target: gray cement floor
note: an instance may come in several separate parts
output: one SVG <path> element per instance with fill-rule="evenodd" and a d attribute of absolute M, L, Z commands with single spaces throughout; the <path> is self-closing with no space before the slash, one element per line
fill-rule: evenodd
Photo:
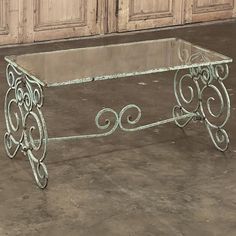
<path fill-rule="evenodd" d="M 232 115 L 227 127 L 231 141 L 230 149 L 224 154 L 215 149 L 204 126 L 199 123 L 190 124 L 184 131 L 171 124 L 135 133 L 124 133 L 119 131 L 109 137 L 97 139 L 49 143 L 48 154 L 46 161 L 49 173 L 49 186 L 44 192 L 36 187 L 29 163 L 21 153 L 13 161 L 7 158 L 2 143 L 0 148 L 0 236 L 32 235 L 53 236 L 67 235 L 92 236 L 184 236 L 236 236 L 236 141 L 235 137 L 236 127 L 235 119 L 236 113 L 236 68 L 235 63 L 230 66 L 230 76 L 226 83 L 232 101 Z M 46 101 L 44 112 L 48 127 L 49 136 L 96 132 L 93 120 L 97 112 L 104 106 L 109 106 L 117 110 L 130 103 L 139 104 L 143 110 L 143 123 L 154 121 L 158 118 L 166 118 L 171 116 L 171 110 L 175 102 L 173 91 L 173 72 L 129 79 L 92 83 L 80 86 L 69 86 L 61 88 L 53 88 L 46 90 Z M 144 33 L 139 33 L 128 36 L 115 36 L 98 39 L 87 39 L 23 47 L 0 49 L 0 74 L 1 78 L 0 97 L 0 111 L 3 111 L 3 99 L 7 87 L 4 77 L 5 64 L 3 60 L 3 55 L 78 47 L 168 37 L 179 37 L 236 58 L 236 22 L 211 25 Z M 0 112 L 0 133 L 3 137 L 5 128 L 3 112 Z"/>

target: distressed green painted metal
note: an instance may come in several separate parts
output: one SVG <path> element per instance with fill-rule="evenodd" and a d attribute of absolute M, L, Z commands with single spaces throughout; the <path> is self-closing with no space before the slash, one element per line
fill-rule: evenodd
<path fill-rule="evenodd" d="M 143 125 L 138 125 L 143 113 L 138 105 L 132 104 L 126 105 L 119 113 L 111 108 L 104 108 L 98 112 L 95 118 L 95 124 L 99 131 L 98 133 L 85 135 L 80 135 L 65 137 L 54 137 L 48 138 L 46 124 L 41 109 L 42 109 L 44 100 L 43 89 L 46 84 L 35 77 L 7 57 L 8 65 L 6 71 L 6 76 L 9 87 L 5 99 L 5 115 L 7 132 L 4 137 L 5 148 L 9 157 L 13 159 L 20 149 L 29 159 L 37 184 L 42 189 L 46 187 L 48 180 L 48 173 L 44 162 L 47 152 L 47 141 L 54 141 L 93 138 L 107 136 L 113 134 L 118 128 L 125 132 L 131 132 L 138 131 L 172 122 L 183 128 L 192 120 L 204 122 L 212 140 L 216 148 L 223 152 L 228 148 L 229 142 L 229 138 L 227 133 L 224 128 L 230 116 L 230 101 L 228 93 L 223 83 L 230 73 L 227 64 L 230 60 L 212 63 L 205 55 L 198 53 L 192 55 L 189 51 L 179 48 L 179 57 L 185 66 L 177 69 L 174 80 L 174 92 L 177 103 L 172 112 L 173 117 L 161 121 L 157 121 Z M 133 73 L 117 74 L 112 76 L 102 77 L 97 77 L 96 80 L 124 77 L 140 74 L 153 73 L 157 70 Z M 218 99 L 219 111 L 213 111 L 211 103 Z M 106 120 L 103 124 L 100 119 L 108 113 L 113 117 Z M 223 121 L 216 124 L 212 122 L 211 118 L 217 119 L 223 117 Z M 135 118 L 129 115 L 131 110 L 135 109 L 137 114 Z M 215 96 L 208 96 L 208 89 L 213 91 Z M 193 83 L 185 88 L 185 81 L 190 81 Z M 33 132 L 38 131 L 38 137 L 34 137 Z M 19 111 L 12 111 L 13 106 L 17 107 Z M 34 125 L 28 122 L 29 119 L 34 120 Z M 79 80 L 70 82 L 88 82 L 88 81 Z M 127 124 L 124 126 L 123 121 L 125 120 Z M 60 83 L 61 86 L 66 83 Z M 58 84 L 52 84 L 53 87 Z"/>
<path fill-rule="evenodd" d="M 5 111 L 4 109 L 7 131 L 4 137 L 5 148 L 7 153 L 10 158 L 14 158 L 18 151 L 20 150 L 28 157 L 37 183 L 40 188 L 45 188 L 48 181 L 48 174 L 46 166 L 43 162 L 46 156 L 47 150 L 47 141 L 48 137 L 47 133 L 46 124 L 41 110 L 44 100 L 42 85 L 22 72 L 17 69 L 13 65 L 9 64 L 6 70 L 6 76 L 9 87 L 5 99 Z M 32 133 L 37 130 L 39 134 L 36 141 Z M 34 119 L 34 125 L 29 126 L 29 119 Z M 13 106 L 18 107 L 17 111 L 11 112 Z"/>

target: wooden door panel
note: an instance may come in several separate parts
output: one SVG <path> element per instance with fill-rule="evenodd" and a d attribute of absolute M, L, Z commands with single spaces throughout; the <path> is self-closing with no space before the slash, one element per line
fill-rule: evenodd
<path fill-rule="evenodd" d="M 6 25 L 7 18 L 6 5 L 6 1 L 1 0 L 0 3 L 0 33 L 2 34 L 6 34 L 7 30 L 7 23 Z"/>
<path fill-rule="evenodd" d="M 36 0 L 36 5 L 35 10 L 36 8 L 35 21 L 35 29 L 38 30 L 61 28 L 66 27 L 69 25 L 86 25 L 86 18 L 85 20 L 86 14 L 84 6 L 83 8 L 84 1 L 71 0 L 69 5 L 67 2 L 63 0 L 57 0 L 45 1 L 43 2 L 39 0 Z"/>
<path fill-rule="evenodd" d="M 134 20 L 140 20 L 153 19 L 162 17 L 171 16 L 172 14 L 172 1 L 165 1 L 160 4 L 161 2 L 160 0 L 154 1 L 150 1 L 147 5 L 145 1 L 130 0 L 130 13 L 129 18 L 131 21 Z"/>
<path fill-rule="evenodd" d="M 37 41 L 63 38 L 76 37 L 95 34 L 99 33 L 99 29 L 97 23 L 97 5 L 98 1 L 96 0 L 31 0 L 25 0 L 26 18 L 26 22 L 25 27 L 26 31 L 24 39 L 25 42 Z"/>
<path fill-rule="evenodd" d="M 17 43 L 18 42 L 19 22 L 18 24 L 19 14 L 19 10 L 18 12 L 19 6 L 18 1 L 0 0 L 0 45 Z"/>
<path fill-rule="evenodd" d="M 151 28 L 170 25 L 181 24 L 182 20 L 181 8 L 182 6 L 182 0 L 151 0 L 147 1 L 141 0 L 120 0 L 119 3 L 118 26 L 118 31 L 125 31 L 142 29 Z"/>
<path fill-rule="evenodd" d="M 234 16 L 236 1 L 236 0 L 193 0 L 189 1 L 186 1 L 186 13 L 185 22 L 187 23 L 196 22 L 207 21 L 224 19 L 231 18 Z"/>
<path fill-rule="evenodd" d="M 236 17 L 236 0 L 0 0 L 0 45 L 7 44 L 22 43 L 38 41 L 76 37 L 105 33 L 137 30 L 141 29 L 156 28 L 163 26 L 168 26 L 186 23 L 224 19 Z"/>
<path fill-rule="evenodd" d="M 201 8 L 204 12 L 204 9 L 208 9 L 213 10 L 213 11 L 219 9 L 217 10 L 226 9 L 231 9 L 233 6 L 233 1 L 231 0 L 196 0 L 194 2 L 194 9 L 196 10 L 200 10 L 201 12 Z"/>

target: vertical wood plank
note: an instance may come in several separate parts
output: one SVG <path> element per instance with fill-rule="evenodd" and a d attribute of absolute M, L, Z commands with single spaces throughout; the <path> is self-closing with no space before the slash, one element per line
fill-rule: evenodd
<path fill-rule="evenodd" d="M 234 0 L 234 6 L 233 13 L 233 17 L 236 17 L 236 0 Z"/>
<path fill-rule="evenodd" d="M 108 1 L 107 14 L 107 18 L 108 24 L 107 33 L 117 32 L 118 17 L 117 13 L 118 9 L 116 9 L 120 6 L 117 5 L 117 1 L 119 0 L 106 0 Z"/>
<path fill-rule="evenodd" d="M 23 43 L 24 41 L 24 37 L 25 29 L 24 31 L 25 23 L 25 9 L 24 0 L 19 0 L 18 11 L 19 14 L 18 15 L 19 22 L 18 25 L 18 41 L 19 43 Z"/>

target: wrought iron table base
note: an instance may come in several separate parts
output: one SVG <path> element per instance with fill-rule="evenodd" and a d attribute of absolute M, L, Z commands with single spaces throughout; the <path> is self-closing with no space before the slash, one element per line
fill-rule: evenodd
<path fill-rule="evenodd" d="M 48 139 L 46 124 L 41 110 L 43 106 L 44 99 L 43 92 L 43 85 L 37 80 L 28 76 L 23 72 L 19 70 L 12 64 L 8 64 L 6 72 L 7 81 L 9 86 L 5 99 L 5 115 L 7 131 L 4 140 L 6 150 L 9 157 L 14 158 L 20 149 L 29 160 L 38 186 L 43 189 L 47 186 L 48 180 L 48 174 L 47 169 L 44 163 L 47 151 L 47 141 L 79 139 L 99 137 L 111 135 L 119 128 L 124 131 L 137 131 L 171 122 L 175 122 L 178 126 L 183 128 L 192 120 L 200 120 L 204 122 L 212 140 L 217 149 L 224 151 L 228 148 L 229 138 L 224 128 L 230 116 L 230 101 L 228 93 L 223 83 L 228 76 L 229 72 L 227 64 L 221 65 L 213 65 L 201 67 L 194 67 L 190 69 L 188 73 L 179 76 L 184 70 L 177 71 L 174 80 L 174 92 L 177 100 L 177 104 L 173 109 L 173 117 L 167 120 L 159 121 L 153 123 L 132 128 L 126 128 L 122 121 L 125 119 L 129 125 L 137 125 L 141 117 L 141 110 L 137 105 L 131 104 L 124 107 L 119 113 L 110 108 L 105 108 L 98 112 L 95 118 L 95 123 L 98 129 L 104 131 L 103 133 L 66 137 L 52 138 Z M 208 89 L 211 89 L 216 95 L 220 102 L 220 108 L 216 113 L 212 109 L 212 103 L 217 99 L 212 96 L 204 99 Z M 111 113 L 116 120 L 107 119 L 102 124 L 101 117 L 106 113 Z M 127 114 L 130 109 L 137 109 L 137 116 L 133 118 Z M 188 93 L 184 92 L 184 81 L 191 81 L 192 85 L 187 85 Z M 208 116 L 214 118 L 218 121 L 214 124 Z M 224 117 L 223 122 L 218 123 L 220 117 Z M 37 131 L 37 138 L 33 135 Z M 12 112 L 14 107 L 17 111 Z M 34 124 L 31 124 L 33 120 Z"/>

